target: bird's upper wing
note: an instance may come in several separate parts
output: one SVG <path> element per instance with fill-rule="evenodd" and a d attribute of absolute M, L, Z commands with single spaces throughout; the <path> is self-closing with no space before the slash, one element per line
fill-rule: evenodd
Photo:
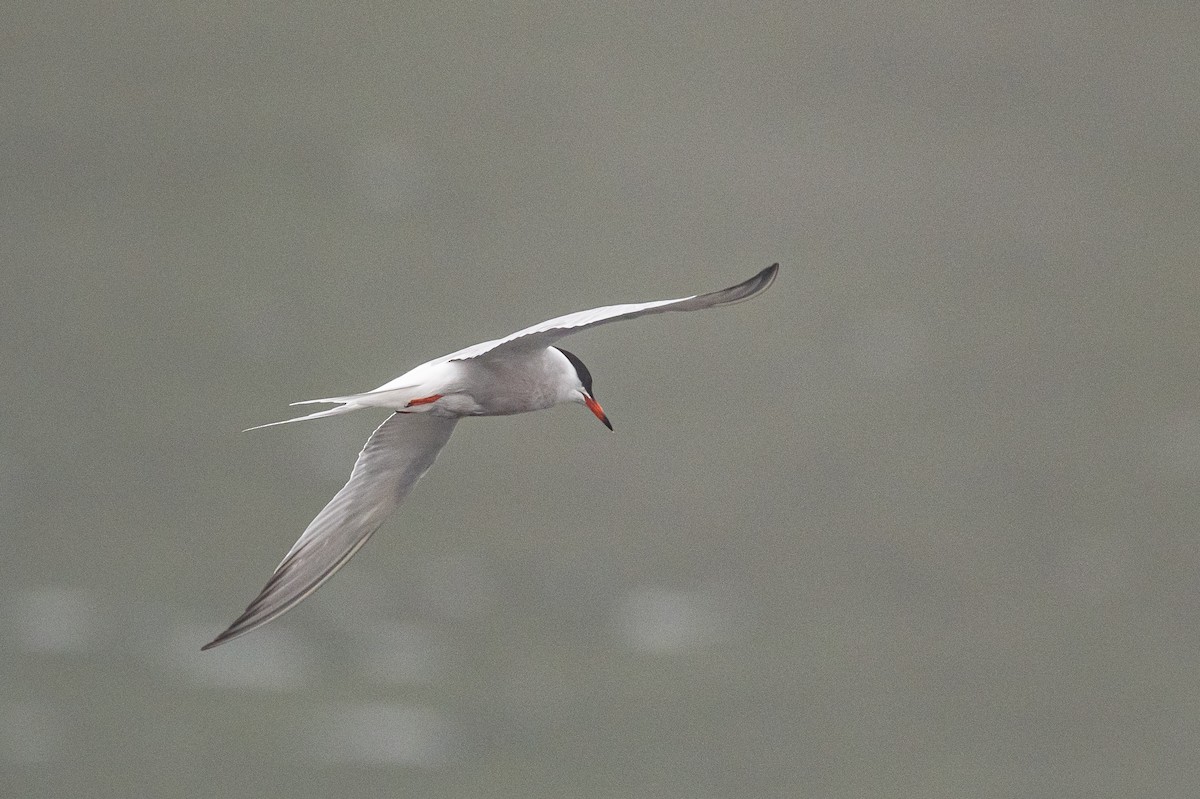
<path fill-rule="evenodd" d="M 775 279 L 779 266 L 777 262 L 747 280 L 734 286 L 716 292 L 676 299 L 607 306 L 576 312 L 551 319 L 516 332 L 503 338 L 474 345 L 436 359 L 433 363 L 471 359 L 508 350 L 534 349 L 549 346 L 559 338 L 602 324 L 670 311 L 691 311 L 727 305 L 748 299 L 766 290 Z"/>
<path fill-rule="evenodd" d="M 285 557 L 260 593 L 232 625 L 202 649 L 209 649 L 255 629 L 292 608 L 323 584 L 360 549 L 430 467 L 453 432 L 458 419 L 441 417 L 428 413 L 395 413 L 374 431 L 357 459 L 348 482 L 313 520 Z"/>

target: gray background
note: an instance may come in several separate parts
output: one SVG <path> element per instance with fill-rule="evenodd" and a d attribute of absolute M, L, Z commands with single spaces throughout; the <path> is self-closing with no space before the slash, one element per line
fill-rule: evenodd
<path fill-rule="evenodd" d="M 1200 15 L 1191 3 L 777 3 L 37 4 L 8 3 L 0 62 L 0 257 L 3 261 L 0 464 L 0 794 L 16 797 L 1184 797 L 1200 784 L 1196 479 L 1200 470 L 1198 290 Z M 615 434 L 578 408 L 462 424 L 428 480 L 339 577 L 279 623 L 211 653 L 197 651 L 247 604 L 308 520 L 338 488 L 379 413 L 241 434 L 241 428 L 288 416 L 287 401 L 371 388 L 431 357 L 569 310 L 720 289 L 777 260 L 784 266 L 771 292 L 737 308 L 608 327 L 568 341 L 591 368 Z"/>

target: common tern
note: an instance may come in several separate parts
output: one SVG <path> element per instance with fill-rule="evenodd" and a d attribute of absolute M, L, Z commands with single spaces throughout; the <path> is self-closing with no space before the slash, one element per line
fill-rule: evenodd
<path fill-rule="evenodd" d="M 569 401 L 585 405 L 610 431 L 613 427 L 594 395 L 591 373 L 577 356 L 553 344 L 563 337 L 607 323 L 671 311 L 694 311 L 733 304 L 763 293 L 775 279 L 780 265 L 774 264 L 749 279 L 725 290 L 676 299 L 606 306 L 556 317 L 495 340 L 484 342 L 429 361 L 369 392 L 291 403 L 295 405 L 325 403 L 337 406 L 304 416 L 250 428 L 254 429 L 347 413 L 366 408 L 385 408 L 394 411 L 372 434 L 357 459 L 347 483 L 314 518 L 277 567 L 260 593 L 228 628 L 201 649 L 208 650 L 247 633 L 285 613 L 312 593 L 358 552 L 435 461 L 461 417 L 506 415 L 544 409 Z"/>

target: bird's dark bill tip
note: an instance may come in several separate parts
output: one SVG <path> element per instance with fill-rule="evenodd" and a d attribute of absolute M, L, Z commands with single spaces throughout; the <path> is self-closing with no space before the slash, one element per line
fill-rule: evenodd
<path fill-rule="evenodd" d="M 613 427 L 610 421 L 600 405 L 590 394 L 585 394 L 584 401 L 587 408 L 612 432 Z"/>

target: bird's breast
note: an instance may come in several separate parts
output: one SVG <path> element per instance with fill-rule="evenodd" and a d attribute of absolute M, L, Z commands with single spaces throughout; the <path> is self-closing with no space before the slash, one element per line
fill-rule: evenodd
<path fill-rule="evenodd" d="M 544 409 L 555 405 L 560 399 L 560 376 L 548 369 L 542 357 L 522 360 L 484 363 L 474 362 L 465 382 L 466 387 L 461 407 L 475 406 L 470 410 L 463 410 L 466 415 L 508 415 Z"/>

